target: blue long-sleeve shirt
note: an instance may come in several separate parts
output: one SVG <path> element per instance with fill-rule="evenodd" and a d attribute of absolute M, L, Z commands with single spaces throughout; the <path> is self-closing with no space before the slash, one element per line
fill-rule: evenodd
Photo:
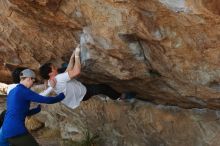
<path fill-rule="evenodd" d="M 4 138 L 9 138 L 27 133 L 28 131 L 25 126 L 25 118 L 30 112 L 29 107 L 30 109 L 30 102 L 34 102 L 52 104 L 58 102 L 64 99 L 65 97 L 63 93 L 62 93 L 55 97 L 45 97 L 38 94 L 25 87 L 24 85 L 20 84 L 13 89 L 12 89 L 7 97 L 7 109 L 2 128 L 2 133 Z"/>
<path fill-rule="evenodd" d="M 40 112 L 41 110 L 41 106 L 39 104 L 37 107 L 32 109 L 28 111 L 27 116 L 31 116 L 36 114 Z"/>

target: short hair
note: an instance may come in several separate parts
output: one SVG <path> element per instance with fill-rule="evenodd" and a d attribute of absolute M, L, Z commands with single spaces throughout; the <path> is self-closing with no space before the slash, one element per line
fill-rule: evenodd
<path fill-rule="evenodd" d="M 50 77 L 49 78 L 49 73 L 53 72 L 52 71 L 52 66 L 51 68 L 52 63 L 47 63 L 43 64 L 39 69 L 40 75 L 43 79 L 49 79 Z"/>
<path fill-rule="evenodd" d="M 20 83 L 20 73 L 24 70 L 28 68 L 23 67 L 20 67 L 16 68 L 16 69 L 12 71 L 11 76 L 12 74 L 12 79 L 14 83 Z"/>

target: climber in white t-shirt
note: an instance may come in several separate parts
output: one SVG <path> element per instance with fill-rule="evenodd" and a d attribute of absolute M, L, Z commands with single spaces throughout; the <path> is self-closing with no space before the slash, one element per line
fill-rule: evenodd
<path fill-rule="evenodd" d="M 62 100 L 62 104 L 63 103 L 67 106 L 73 109 L 79 106 L 81 101 L 83 100 L 83 101 L 87 100 L 94 95 L 103 94 L 109 97 L 114 100 L 118 99 L 119 98 L 125 99 L 126 98 L 132 98 L 136 95 L 132 92 L 127 92 L 122 94 L 118 92 L 109 86 L 105 84 L 83 84 L 75 79 L 81 73 L 80 52 L 80 47 L 78 46 L 73 53 L 71 57 L 68 65 L 64 73 L 62 73 L 58 74 L 58 70 L 56 66 L 54 64 L 50 63 L 46 63 L 41 66 L 39 70 L 40 70 L 40 74 L 43 79 L 47 80 L 56 79 L 56 84 L 54 88 L 54 89 L 57 95 L 58 94 L 62 92 L 64 92 L 65 96 L 66 96 L 64 100 Z"/>

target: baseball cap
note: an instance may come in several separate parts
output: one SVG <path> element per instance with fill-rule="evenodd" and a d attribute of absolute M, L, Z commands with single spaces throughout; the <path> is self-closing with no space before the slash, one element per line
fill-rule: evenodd
<path fill-rule="evenodd" d="M 20 78 L 25 77 L 36 78 L 36 76 L 34 72 L 30 69 L 26 69 L 22 71 L 21 70 L 20 77 Z"/>

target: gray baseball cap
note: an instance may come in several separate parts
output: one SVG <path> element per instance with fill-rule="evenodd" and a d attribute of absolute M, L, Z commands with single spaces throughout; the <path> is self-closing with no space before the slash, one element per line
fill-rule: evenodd
<path fill-rule="evenodd" d="M 33 71 L 30 69 L 27 69 L 23 70 L 20 74 L 20 78 L 26 77 L 35 78 L 36 78 L 36 76 L 34 72 L 35 71 Z"/>

